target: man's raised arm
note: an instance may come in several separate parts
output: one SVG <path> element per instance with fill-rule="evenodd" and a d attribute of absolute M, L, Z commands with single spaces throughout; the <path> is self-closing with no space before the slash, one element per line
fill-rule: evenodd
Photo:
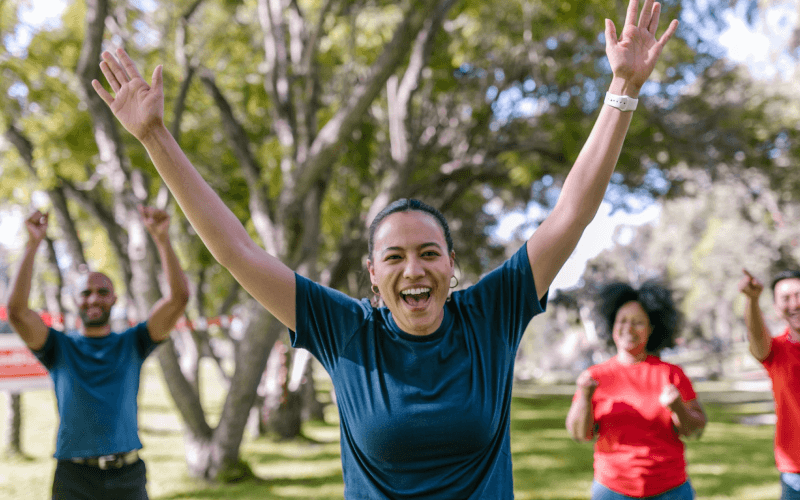
<path fill-rule="evenodd" d="M 743 269 L 744 275 L 739 283 L 739 289 L 747 298 L 747 302 L 745 312 L 745 321 L 747 329 L 749 345 L 751 354 L 759 361 L 763 361 L 768 355 L 770 351 L 772 337 L 765 323 L 762 312 L 759 305 L 759 297 L 763 289 L 763 284 L 757 279 L 750 274 L 747 270 Z"/>
<path fill-rule="evenodd" d="M 45 236 L 48 220 L 48 215 L 36 210 L 25 222 L 28 238 L 25 249 L 9 294 L 8 305 L 9 322 L 14 331 L 19 334 L 28 347 L 33 350 L 38 350 L 44 347 L 49 331 L 39 315 L 29 307 L 29 299 L 33 275 L 35 257 L 38 247 Z"/>
<path fill-rule="evenodd" d="M 165 211 L 156 208 L 139 206 L 139 210 L 145 226 L 152 237 L 158 250 L 162 266 L 162 270 L 168 286 L 167 294 L 163 297 L 153 306 L 148 319 L 148 329 L 151 339 L 155 342 L 160 342 L 167 339 L 172 329 L 183 314 L 190 295 L 187 279 L 172 246 L 168 232 L 170 218 Z"/>

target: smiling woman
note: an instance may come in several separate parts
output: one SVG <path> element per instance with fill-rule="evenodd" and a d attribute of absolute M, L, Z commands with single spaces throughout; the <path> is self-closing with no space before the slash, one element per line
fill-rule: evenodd
<path fill-rule="evenodd" d="M 680 367 L 661 361 L 657 354 L 664 348 L 674 346 L 681 321 L 670 290 L 654 281 L 648 281 L 637 289 L 626 283 L 612 283 L 603 287 L 598 294 L 598 315 L 602 318 L 608 342 L 616 347 L 617 355 L 610 360 L 589 368 L 578 377 L 576 390 L 566 421 L 566 427 L 576 441 L 587 441 L 595 439 L 593 500 L 619 500 L 627 498 L 640 498 L 690 500 L 694 498 L 694 492 L 687 476 L 683 442 L 678 437 L 699 434 L 706 424 L 706 417 L 690 381 Z"/>
<path fill-rule="evenodd" d="M 370 227 L 368 268 L 372 284 L 378 291 L 383 301 L 394 313 L 394 319 L 402 330 L 414 335 L 427 335 L 433 333 L 441 324 L 444 314 L 444 304 L 448 297 L 451 281 L 454 277 L 455 253 L 448 225 L 444 217 L 435 209 L 419 201 L 402 199 L 393 203 L 376 216 Z"/>

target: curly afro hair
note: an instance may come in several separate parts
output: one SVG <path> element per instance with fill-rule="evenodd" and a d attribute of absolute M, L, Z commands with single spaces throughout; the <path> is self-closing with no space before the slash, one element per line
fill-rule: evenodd
<path fill-rule="evenodd" d="M 596 312 L 602 319 L 600 330 L 609 347 L 615 347 L 612 334 L 614 322 L 619 309 L 626 304 L 633 301 L 637 302 L 641 305 L 648 316 L 651 327 L 651 333 L 646 348 L 648 353 L 658 355 L 662 349 L 674 346 L 683 319 L 681 313 L 677 309 L 670 290 L 659 282 L 655 280 L 649 280 L 642 284 L 637 290 L 627 283 L 617 282 L 610 283 L 602 287 L 598 292 Z"/>

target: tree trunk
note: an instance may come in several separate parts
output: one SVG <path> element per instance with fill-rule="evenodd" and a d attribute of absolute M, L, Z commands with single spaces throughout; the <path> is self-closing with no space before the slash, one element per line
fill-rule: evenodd
<path fill-rule="evenodd" d="M 267 362 L 266 371 L 266 388 L 263 409 L 263 416 L 267 430 L 275 433 L 282 439 L 290 439 L 300 435 L 302 400 L 298 391 L 291 391 L 289 387 L 289 376 L 293 351 L 283 341 L 278 341 L 274 345 Z"/>
<path fill-rule="evenodd" d="M 7 418 L 5 446 L 5 456 L 17 456 L 22 455 L 21 440 L 21 394 L 17 393 L 6 392 L 7 410 Z"/>

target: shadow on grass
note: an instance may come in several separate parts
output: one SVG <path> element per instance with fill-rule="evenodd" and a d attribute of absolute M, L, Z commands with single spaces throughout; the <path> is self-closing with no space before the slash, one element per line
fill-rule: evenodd
<path fill-rule="evenodd" d="M 242 451 L 242 458 L 250 463 L 258 479 L 228 485 L 192 484 L 192 490 L 158 497 L 160 500 L 196 499 L 255 500 L 271 499 L 314 500 L 343 499 L 343 490 L 337 425 L 313 423 L 305 427 L 306 435 L 302 438 L 284 441 L 261 437 L 246 444 Z M 516 500 L 588 500 L 593 476 L 593 443 L 575 443 L 567 433 L 564 422 L 572 397 L 560 395 L 513 399 L 512 407 L 511 444 L 513 458 L 515 494 Z M 746 426 L 739 423 L 744 413 L 752 411 L 752 407 L 714 402 L 705 406 L 710 422 L 701 440 L 687 442 L 686 449 L 689 476 L 697 493 L 697 498 L 716 500 L 769 500 L 779 497 L 778 477 L 774 467 L 773 446 L 774 425 Z"/>
<path fill-rule="evenodd" d="M 191 492 L 182 493 L 161 497 L 160 500 L 197 499 L 255 500 L 274 499 L 317 499 L 322 500 L 343 498 L 342 474 L 329 474 L 321 476 L 311 476 L 293 479 L 285 478 L 256 478 L 224 485 L 210 485 L 206 488 Z"/>

